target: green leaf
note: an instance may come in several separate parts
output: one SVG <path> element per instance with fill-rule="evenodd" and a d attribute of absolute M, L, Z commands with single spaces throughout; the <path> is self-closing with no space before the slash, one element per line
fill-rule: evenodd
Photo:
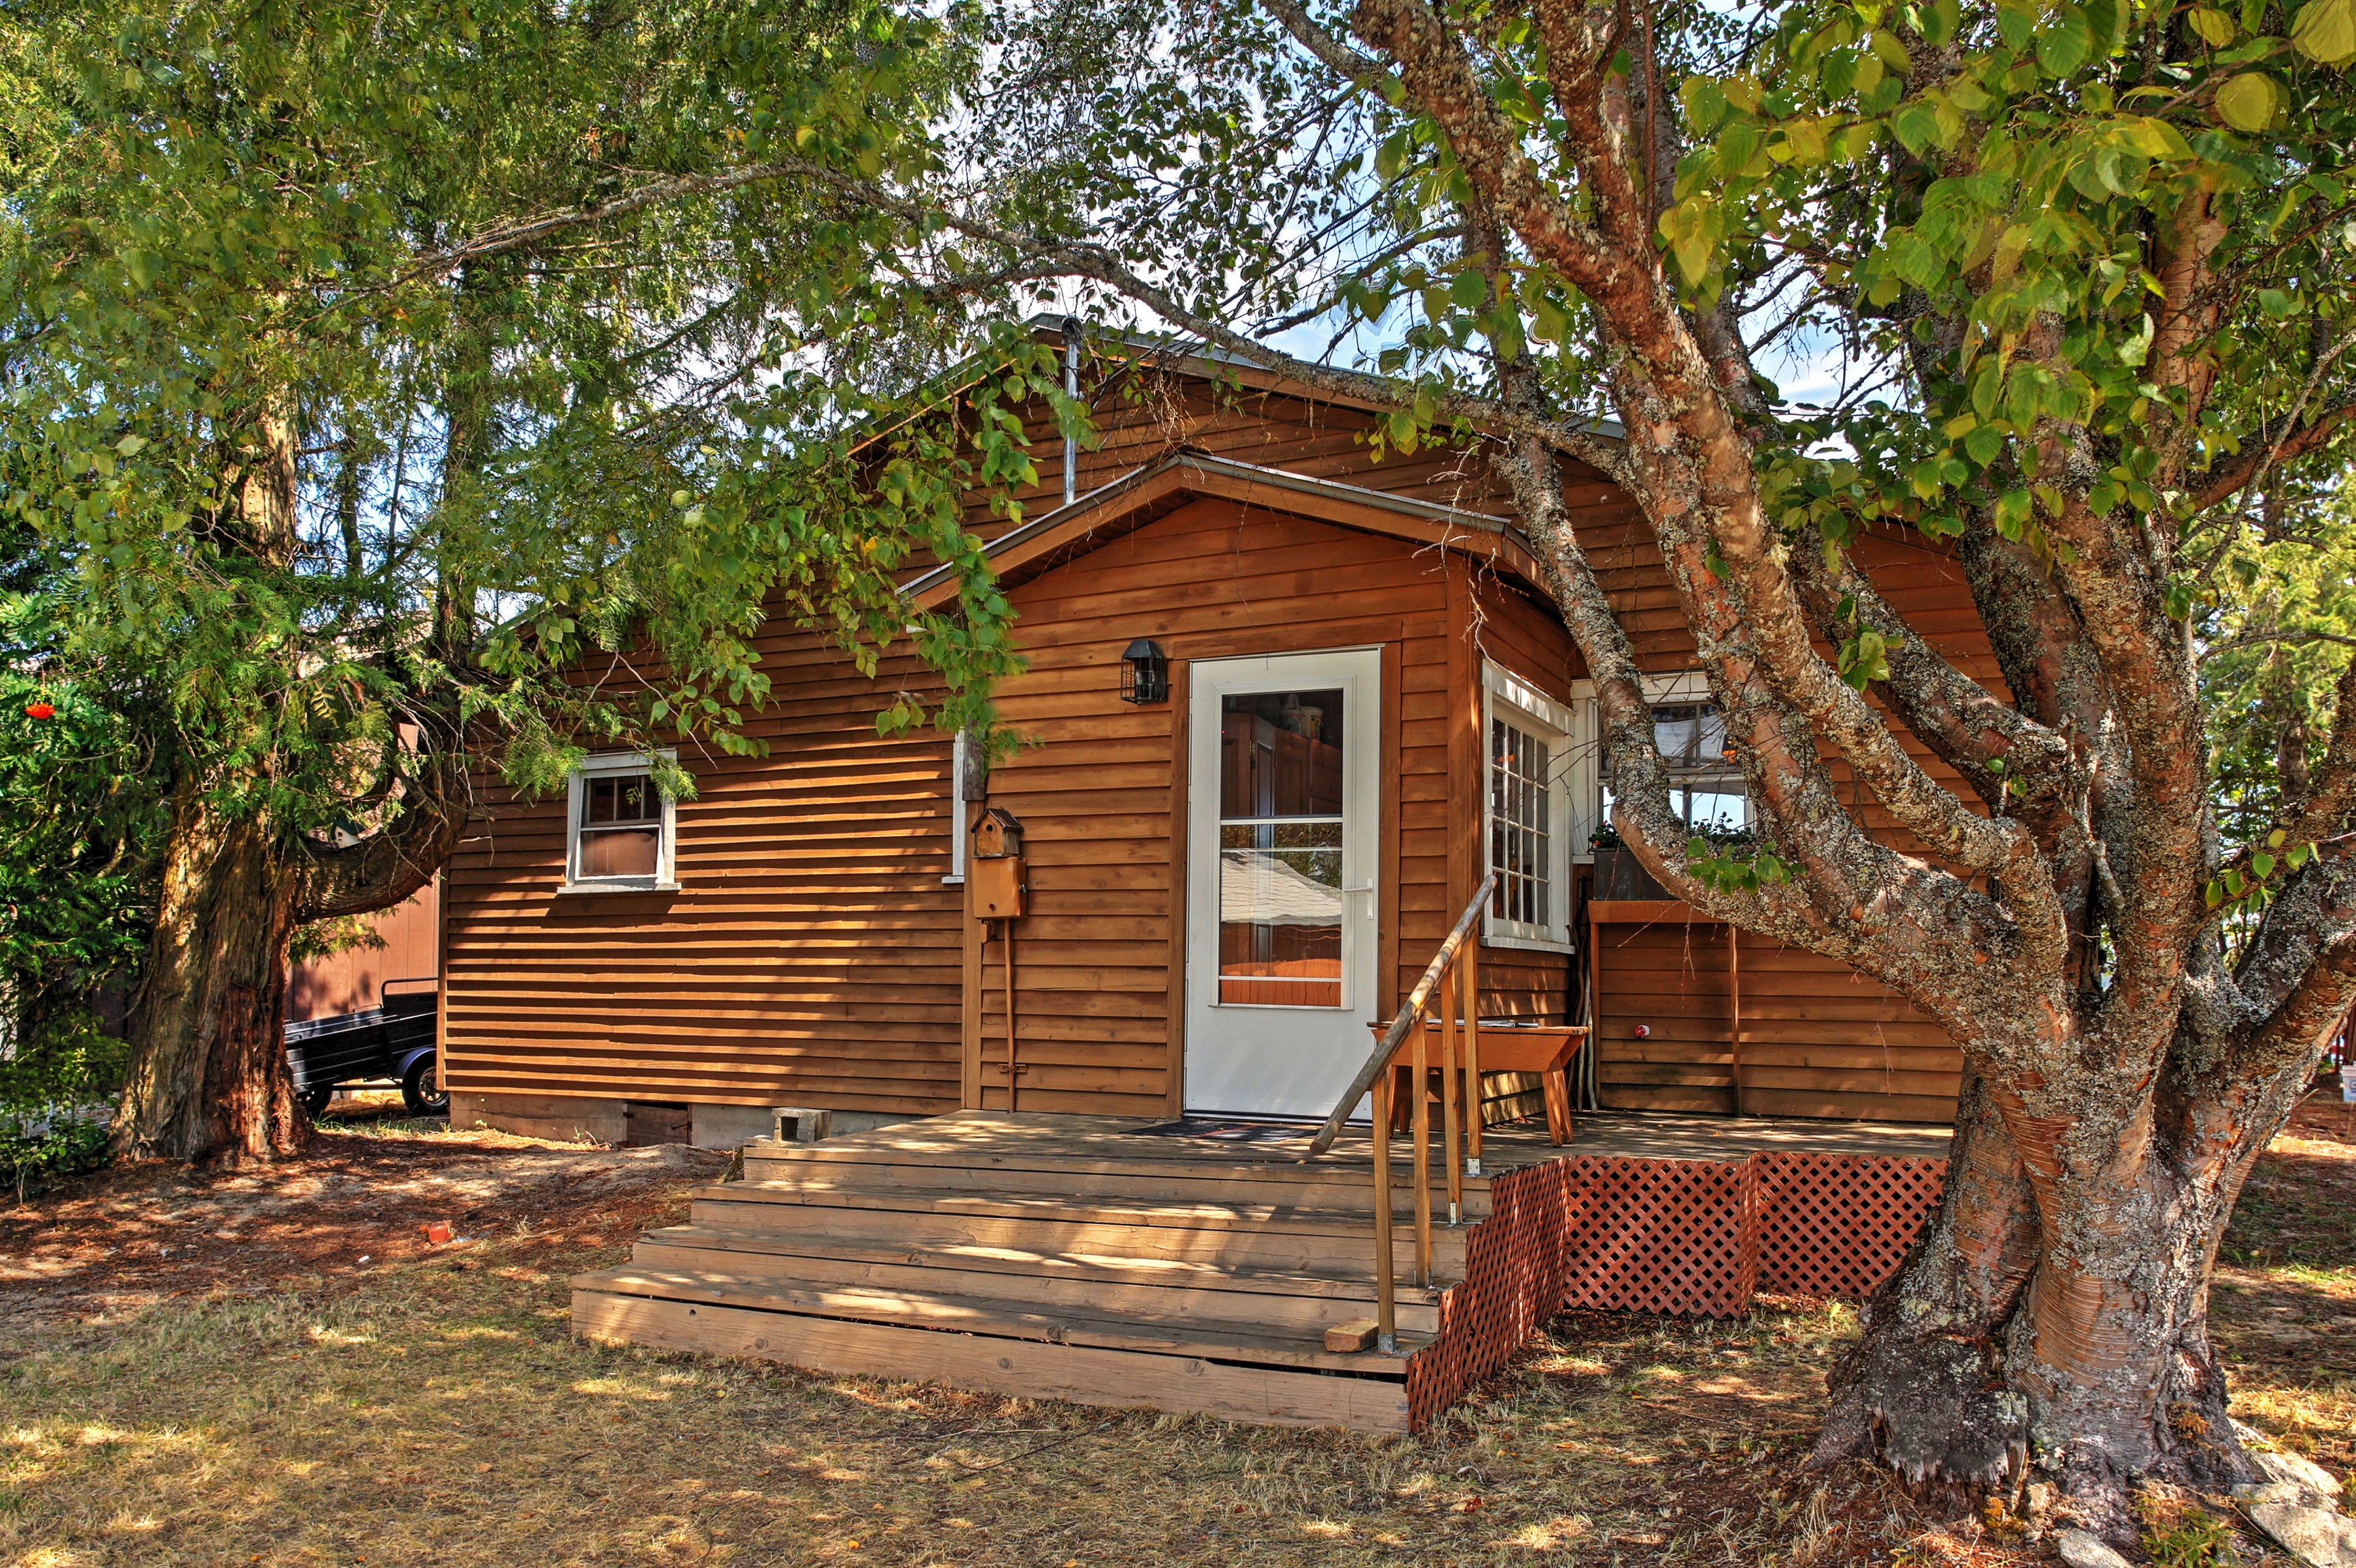
<path fill-rule="evenodd" d="M 2276 864 L 2275 857 L 2262 849 L 2254 855 L 2251 862 L 2253 869 L 2259 878 L 2264 879 L 2271 876 Z"/>
<path fill-rule="evenodd" d="M 2187 15 L 2188 23 L 2195 34 L 2211 48 L 2222 48 L 2233 42 L 2236 30 L 2234 21 L 2222 11 L 2202 5 L 2192 8 Z"/>
<path fill-rule="evenodd" d="M 2219 117 L 2231 128 L 2251 134 L 2264 130 L 2272 123 L 2283 103 L 2283 89 L 2268 75 L 2252 70 L 2233 76 L 2216 91 L 2213 101 Z"/>
<path fill-rule="evenodd" d="M 1964 443 L 1966 453 L 1974 463 L 1984 467 L 1994 462 L 2003 450 L 2004 437 L 2001 430 L 1990 425 L 1978 425 L 1966 435 Z"/>
<path fill-rule="evenodd" d="M 2059 6 L 2051 24 L 2039 34 L 2036 46 L 2037 58 L 2047 72 L 2055 77 L 2067 77 L 2083 64 L 2093 51 L 2093 32 L 2084 12 L 2075 5 Z"/>
<path fill-rule="evenodd" d="M 1903 105 L 1890 117 L 1891 129 L 1907 150 L 1920 156 L 1936 145 L 1941 138 L 1938 115 L 1927 105 L 1918 101 Z"/>
<path fill-rule="evenodd" d="M 2313 0 L 2297 13 L 2290 30 L 2290 40 L 2297 52 L 2326 65 L 2340 66 L 2356 58 L 2356 0 Z"/>

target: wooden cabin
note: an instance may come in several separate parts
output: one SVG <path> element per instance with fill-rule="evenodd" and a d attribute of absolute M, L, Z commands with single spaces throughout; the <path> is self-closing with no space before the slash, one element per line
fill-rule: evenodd
<path fill-rule="evenodd" d="M 874 714 L 932 678 L 905 653 L 865 677 L 819 635 L 780 623 L 758 642 L 775 699 L 749 726 L 766 757 L 682 755 L 699 793 L 665 801 L 637 755 L 592 758 L 560 798 L 507 799 L 497 792 L 444 879 L 444 1071 L 456 1120 L 543 1135 L 734 1145 L 826 1112 L 835 1140 L 754 1144 L 753 1181 L 699 1194 L 694 1221 L 643 1240 L 631 1267 L 581 1281 L 575 1319 L 584 1331 L 855 1370 L 913 1369 L 980 1386 L 1286 1420 L 1418 1425 L 1573 1287 L 1494 1250 L 1567 1232 L 1553 1221 L 1445 1235 L 1431 1289 L 1400 1306 L 1404 1349 L 1376 1363 L 1294 1346 L 1367 1305 L 1366 1285 L 1336 1260 L 1367 1253 L 1366 1147 L 1337 1168 L 1239 1163 L 1255 1118 L 1323 1118 L 1488 875 L 1499 878 L 1472 932 L 1483 1031 L 1591 1026 L 1577 1088 L 1605 1113 L 1879 1123 L 1870 1157 L 1933 1170 L 1958 1087 L 1957 1051 L 1901 999 L 1838 965 L 1697 918 L 1605 844 L 1590 687 L 1498 480 L 1476 448 L 1377 453 L 1375 411 L 1229 365 L 1126 363 L 1114 346 L 1086 367 L 1107 439 L 1070 458 L 1044 408 L 1031 430 L 1040 479 L 1016 527 L 973 507 L 1030 664 L 998 697 L 1023 746 L 983 776 L 941 732 L 878 738 Z M 1746 809 L 1658 555 L 1626 495 L 1573 465 L 1575 521 L 1657 688 L 1657 729 L 1695 821 L 1739 825 Z M 1703 1250 L 1660 1264 L 1684 1284 L 1665 1294 L 1617 1262 L 1584 1300 L 1716 1312 L 1777 1278 L 1766 1143 L 1717 1134 L 1644 1201 L 1667 1206 L 1644 1231 Z M 1896 534 L 1866 541 L 1863 557 L 1897 604 L 1978 677 L 1997 679 L 1954 561 Z M 1568 1162 L 1541 1137 L 1514 1159 L 1451 1175 L 1465 1219 L 1568 1200 Z M 1879 1278 L 1938 1184 L 1918 1171 L 1873 1201 Z M 1440 1276 L 1477 1283 L 1483 1267 L 1524 1294 L 1475 1314 L 1489 1349 L 1467 1350 Z M 1484 1123 L 1537 1109 L 1531 1080 L 1481 1084 Z M 1826 1288 L 1850 1262 L 1789 1266 L 1791 1287 Z M 943 574 L 916 571 L 905 590 L 920 604 L 954 591 Z M 1235 1136 L 1215 1160 L 1170 1130 Z"/>
<path fill-rule="evenodd" d="M 1937 1029 L 1895 996 L 1833 962 L 1730 931 L 1663 897 L 1623 852 L 1590 848 L 1602 811 L 1590 688 L 1495 477 L 1476 451 L 1375 454 L 1369 412 L 1242 372 L 1130 368 L 1126 396 L 1101 393 L 1108 440 L 1077 456 L 1074 500 L 1061 505 L 1062 445 L 1043 411 L 1033 446 L 1043 486 L 991 547 L 1031 667 L 1000 694 L 1001 717 L 1027 743 L 978 788 L 960 788 L 959 745 L 937 731 L 880 740 L 874 713 L 929 677 L 909 656 L 864 678 L 818 634 L 779 624 L 759 645 L 776 699 L 749 727 L 769 748 L 763 759 L 686 755 L 697 797 L 659 802 L 635 757 L 594 759 L 567 797 L 490 804 L 446 875 L 446 1076 L 463 1118 L 541 1131 L 564 1125 L 620 1140 L 635 1104 L 648 1125 L 705 1123 L 716 1143 L 766 1127 L 771 1106 L 830 1109 L 839 1127 L 981 1106 L 1117 1115 L 1323 1115 L 1376 1019 L 1388 1018 L 1486 870 L 1505 878 L 1481 931 L 1484 1016 L 1596 1028 L 1589 1098 L 1608 1108 L 1945 1123 L 1952 1114 L 1959 1057 Z M 1684 755 L 1693 810 L 1740 821 L 1741 783 L 1714 754 L 1707 693 L 1659 560 L 1629 499 L 1591 473 L 1573 475 L 1579 530 L 1659 688 L 1661 734 Z M 1866 560 L 1912 623 L 1992 685 L 1998 679 L 1954 561 L 1898 535 L 1867 541 Z M 1026 903 L 1009 926 L 976 907 L 968 829 L 993 809 L 1022 825 Z M 1125 652 L 1144 646 L 1160 684 L 1141 696 Z M 918 574 L 909 592 L 925 602 L 949 585 Z M 1004 526 L 977 507 L 977 533 Z"/>

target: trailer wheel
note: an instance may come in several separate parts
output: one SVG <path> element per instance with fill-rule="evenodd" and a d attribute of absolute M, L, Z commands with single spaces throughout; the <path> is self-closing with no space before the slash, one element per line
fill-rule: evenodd
<path fill-rule="evenodd" d="M 436 1055 L 430 1053 L 417 1057 L 403 1072 L 401 1088 L 405 1105 L 412 1115 L 420 1116 L 447 1115 L 450 1098 L 439 1083 Z"/>
<path fill-rule="evenodd" d="M 333 1096 L 334 1084 L 323 1084 L 296 1091 L 296 1103 L 307 1119 L 316 1122 L 324 1114 Z"/>

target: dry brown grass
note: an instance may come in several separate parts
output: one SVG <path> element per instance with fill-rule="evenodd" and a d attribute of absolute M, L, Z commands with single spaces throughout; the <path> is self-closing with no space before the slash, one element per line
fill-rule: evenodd
<path fill-rule="evenodd" d="M 678 1209 L 676 1175 L 578 1210 L 536 1201 L 531 1221 L 456 1249 L 290 1277 L 273 1294 L 187 1296 L 0 1338 L 0 1552 L 27 1568 L 119 1564 L 1183 1564 L 1728 1563 L 1794 1568 L 1877 1562 L 1999 1568 L 2046 1553 L 1975 1519 L 1951 1522 L 1861 1467 L 1802 1477 L 1828 1363 L 1855 1327 L 1846 1306 L 1780 1301 L 1732 1325 L 1570 1313 L 1436 1430 L 1408 1440 L 1254 1428 L 1146 1413 L 1116 1413 L 579 1343 L 568 1336 L 566 1275 L 618 1258 L 628 1232 Z M 2258 1263 L 2253 1249 L 2218 1309 L 2244 1417 L 2346 1471 L 2356 1400 L 2340 1315 L 2356 1296 L 2356 1256 Z M 2308 1189 L 2356 1179 L 2356 1147 L 2285 1151 L 2328 1172 L 2276 1162 L 2241 1241 L 2282 1250 L 2319 1218 Z"/>

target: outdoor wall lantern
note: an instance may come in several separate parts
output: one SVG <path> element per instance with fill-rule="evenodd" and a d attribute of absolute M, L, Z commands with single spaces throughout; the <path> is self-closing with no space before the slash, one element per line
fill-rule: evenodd
<path fill-rule="evenodd" d="M 1157 644 L 1141 637 L 1130 644 L 1123 653 L 1120 696 L 1123 700 L 1137 704 L 1162 703 L 1169 699 L 1167 658 Z"/>

